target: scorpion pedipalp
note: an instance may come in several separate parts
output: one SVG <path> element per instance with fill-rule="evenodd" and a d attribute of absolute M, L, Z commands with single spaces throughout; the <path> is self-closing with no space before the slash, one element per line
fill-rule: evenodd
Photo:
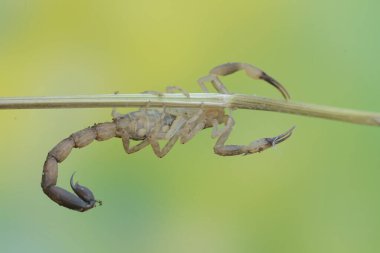
<path fill-rule="evenodd" d="M 216 90 L 220 93 L 228 94 L 230 93 L 225 86 L 220 80 L 217 76 L 226 76 L 241 70 L 244 70 L 246 74 L 250 77 L 254 79 L 258 79 L 263 80 L 270 84 L 278 90 L 286 100 L 290 99 L 290 96 L 287 90 L 280 83 L 260 69 L 250 64 L 246 63 L 237 62 L 227 63 L 217 66 L 210 70 L 209 75 L 206 76 L 199 79 L 198 82 L 204 92 L 209 92 L 205 85 L 206 82 L 211 82 Z"/>
<path fill-rule="evenodd" d="M 223 156 L 246 155 L 261 152 L 278 144 L 284 141 L 290 137 L 292 133 L 295 128 L 294 126 L 288 130 L 284 133 L 272 138 L 263 138 L 256 140 L 252 142 L 248 145 L 224 145 L 230 135 L 234 125 L 235 124 L 233 118 L 229 115 L 227 122 L 227 124 L 223 132 L 218 139 L 214 147 L 214 152 L 219 155 Z"/>

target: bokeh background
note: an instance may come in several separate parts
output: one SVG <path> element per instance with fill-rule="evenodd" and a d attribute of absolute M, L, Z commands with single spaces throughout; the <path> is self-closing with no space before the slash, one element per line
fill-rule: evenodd
<path fill-rule="evenodd" d="M 0 252 L 259 252 L 263 253 L 286 252 L 380 252 L 380 183 L 380 128 L 268 112 L 250 111 L 233 111 L 237 123 L 229 143 L 247 144 L 256 138 L 274 136 L 296 124 L 297 128 L 291 139 L 261 154 L 242 157 L 220 157 L 213 154 L 213 144 L 209 130 L 204 131 L 186 145 L 177 145 L 164 159 L 157 159 L 149 147 L 133 155 L 125 155 L 119 139 L 94 144 L 82 150 L 74 150 L 69 158 L 60 166 L 59 185 L 68 189 L 70 175 L 77 170 L 76 178 L 94 191 L 97 198 L 105 201 L 103 206 L 84 213 L 75 212 L 58 206 L 43 194 L 40 187 L 42 166 L 48 151 L 57 143 L 71 133 L 98 122 L 111 120 L 110 109 L 63 109 L 59 110 L 0 110 Z M 373 0 L 294 0 L 174 1 L 170 0 L 146 1 L 0 0 L 0 96 L 34 96 L 96 94 L 119 92 L 134 93 L 146 90 L 163 90 L 168 85 L 178 85 L 192 92 L 200 92 L 196 80 L 218 64 L 234 61 L 241 61 L 255 64 L 282 82 L 294 100 L 380 112 L 379 62 L 380 50 L 380 2 Z M 249 79 L 242 72 L 223 79 L 231 91 L 281 98 L 269 85 Z"/>

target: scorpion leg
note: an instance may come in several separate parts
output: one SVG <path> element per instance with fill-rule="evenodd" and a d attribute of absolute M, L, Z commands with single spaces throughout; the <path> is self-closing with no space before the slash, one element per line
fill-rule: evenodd
<path fill-rule="evenodd" d="M 213 120 L 212 121 L 212 125 L 213 127 L 211 137 L 214 138 L 219 137 L 225 130 L 225 128 L 221 129 L 219 129 L 219 124 L 217 120 L 215 119 Z M 226 122 L 225 123 L 226 125 Z"/>
<path fill-rule="evenodd" d="M 125 152 L 129 154 L 134 153 L 138 151 L 139 151 L 144 148 L 150 144 L 150 142 L 146 139 L 140 142 L 134 146 L 132 147 L 130 147 L 130 139 L 128 135 L 123 135 L 122 137 L 122 141 Z"/>
<path fill-rule="evenodd" d="M 159 91 L 148 90 L 143 92 L 141 93 L 143 94 L 148 94 L 155 95 L 161 97 L 165 94 Z"/>
<path fill-rule="evenodd" d="M 120 118 L 122 119 L 118 119 L 114 120 L 114 121 L 116 125 L 116 136 L 121 138 L 122 140 L 123 147 L 126 153 L 129 154 L 136 152 L 140 150 L 149 145 L 149 143 L 146 139 L 131 147 L 130 144 L 130 137 L 126 129 L 127 128 L 126 123 L 125 118 Z M 147 127 L 147 124 L 148 118 L 146 117 L 144 129 L 148 128 Z M 146 110 L 146 107 L 145 109 L 142 110 Z"/>
<path fill-rule="evenodd" d="M 216 75 L 211 74 L 209 75 L 198 79 L 198 83 L 200 86 L 203 92 L 208 93 L 209 93 L 209 91 L 206 86 L 207 81 L 208 82 L 211 82 L 213 86 L 219 93 L 226 94 L 230 94 L 230 93 L 223 83 L 220 80 Z"/>
<path fill-rule="evenodd" d="M 179 131 L 173 135 L 167 142 L 163 148 L 161 149 L 158 141 L 157 140 L 155 135 L 152 135 L 148 137 L 150 143 L 155 154 L 160 158 L 161 158 L 167 154 L 171 149 L 177 141 L 179 139 L 181 132 Z"/>
<path fill-rule="evenodd" d="M 187 142 L 193 138 L 197 133 L 204 129 L 205 125 L 205 123 L 203 120 L 199 122 L 188 132 L 183 132 L 181 136 L 181 143 L 183 144 Z"/>
<path fill-rule="evenodd" d="M 166 92 L 169 93 L 176 93 L 174 92 L 178 91 L 183 94 L 187 97 L 189 98 L 190 97 L 189 92 L 182 88 L 178 86 L 167 86 L 166 88 Z M 150 94 L 155 95 L 161 97 L 165 94 L 159 91 L 155 91 L 149 90 L 147 91 L 141 92 L 144 94 Z"/>
<path fill-rule="evenodd" d="M 73 175 L 70 181 L 72 189 L 74 190 L 75 194 L 71 193 L 64 189 L 56 186 L 58 177 L 58 164 L 64 161 L 68 156 L 73 148 L 81 148 L 88 145 L 94 140 L 103 141 L 116 136 L 116 125 L 113 123 L 101 123 L 79 131 L 73 134 L 59 143 L 48 153 L 47 158 L 44 164 L 41 186 L 45 194 L 56 203 L 65 207 L 78 211 L 83 212 L 96 206 L 96 203 L 102 204 L 100 201 L 95 200 L 93 193 L 87 188 L 78 184 L 73 184 Z"/>
<path fill-rule="evenodd" d="M 224 132 L 221 134 L 214 147 L 214 152 L 219 155 L 224 156 L 230 156 L 243 154 L 246 155 L 255 153 L 263 151 L 280 143 L 284 141 L 291 136 L 292 132 L 295 127 L 293 127 L 284 133 L 275 137 L 269 138 L 263 138 L 252 142 L 248 145 L 224 145 L 229 136 L 231 132 L 234 125 L 234 120 L 230 116 L 227 121 L 227 124 Z"/>
<path fill-rule="evenodd" d="M 161 149 L 160 145 L 158 141 L 159 133 L 159 131 L 162 126 L 163 119 L 165 114 L 165 107 L 164 110 L 160 118 L 156 124 L 156 125 L 148 136 L 147 139 L 151 145 L 154 152 L 159 158 L 161 158 L 167 154 L 178 140 L 182 132 L 182 130 L 186 122 L 186 120 L 184 117 L 180 116 L 176 118 L 171 127 L 170 131 L 166 134 L 165 138 L 168 139 L 168 140 L 164 147 Z"/>
<path fill-rule="evenodd" d="M 184 144 L 190 140 L 200 131 L 205 128 L 205 119 L 203 114 L 203 110 L 201 107 L 198 112 L 191 117 L 186 123 L 186 124 L 183 129 L 181 134 L 181 138 L 180 143 Z"/>
<path fill-rule="evenodd" d="M 178 91 L 183 94 L 188 98 L 190 98 L 190 96 L 189 92 L 182 88 L 178 86 L 170 86 L 166 87 L 166 92 L 169 93 L 173 93 L 177 91 Z"/>
<path fill-rule="evenodd" d="M 205 82 L 210 81 L 219 93 L 229 93 L 225 87 L 222 83 L 218 78 L 218 76 L 225 76 L 236 72 L 240 70 L 245 70 L 245 73 L 250 77 L 254 79 L 258 79 L 263 80 L 275 87 L 282 95 L 285 99 L 289 99 L 291 97 L 287 91 L 280 83 L 260 69 L 250 64 L 237 62 L 232 63 L 228 63 L 220 65 L 216 67 L 211 70 L 209 75 L 198 80 L 201 87 L 206 93 L 207 91 L 205 86 Z"/>

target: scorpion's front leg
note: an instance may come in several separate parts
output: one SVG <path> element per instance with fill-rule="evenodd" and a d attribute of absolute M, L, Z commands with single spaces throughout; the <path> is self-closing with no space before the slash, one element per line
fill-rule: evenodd
<path fill-rule="evenodd" d="M 199 79 L 198 82 L 204 92 L 208 92 L 205 83 L 207 82 L 211 82 L 216 90 L 220 93 L 228 94 L 230 93 L 227 89 L 219 79 L 218 76 L 225 76 L 236 72 L 240 70 L 245 70 L 246 74 L 250 77 L 254 79 L 258 79 L 263 80 L 267 82 L 276 88 L 282 94 L 285 99 L 289 99 L 291 97 L 287 91 L 280 83 L 260 69 L 250 64 L 237 62 L 229 63 L 223 64 L 212 69 L 209 75 Z"/>
<path fill-rule="evenodd" d="M 116 133 L 116 125 L 113 123 L 101 123 L 77 132 L 73 134 L 59 143 L 50 151 L 44 164 L 41 186 L 45 194 L 51 199 L 60 205 L 74 210 L 83 212 L 92 208 L 98 203 L 101 204 L 100 201 L 95 200 L 94 196 L 91 191 L 87 188 L 78 184 L 73 184 L 73 175 L 70 181 L 72 188 L 76 195 L 64 189 L 57 186 L 58 170 L 58 164 L 64 161 L 68 156 L 73 148 L 81 148 L 86 146 L 94 140 L 102 141 L 114 137 Z"/>
<path fill-rule="evenodd" d="M 229 116 L 226 126 L 223 133 L 221 134 L 214 147 L 214 152 L 219 155 L 224 156 L 230 156 L 243 154 L 245 155 L 263 151 L 280 143 L 284 141 L 291 136 L 292 132 L 295 127 L 293 127 L 284 133 L 278 136 L 270 138 L 265 138 L 259 139 L 255 141 L 248 145 L 225 145 L 225 141 L 226 142 L 231 132 L 234 125 L 234 121 L 232 117 Z"/>

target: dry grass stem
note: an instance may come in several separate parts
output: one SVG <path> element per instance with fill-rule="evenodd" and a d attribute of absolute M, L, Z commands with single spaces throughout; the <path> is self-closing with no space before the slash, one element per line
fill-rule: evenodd
<path fill-rule="evenodd" d="M 47 97 L 7 97 L 0 98 L 0 109 L 36 109 L 79 108 L 134 107 L 148 106 L 151 107 L 169 107 L 196 108 L 201 106 L 222 108 L 260 110 L 287 113 L 349 122 L 358 124 L 373 125 L 380 125 L 380 113 L 369 112 L 317 105 L 281 100 L 266 98 L 252 95 L 234 94 L 204 93 L 191 93 L 189 98 L 182 94 L 165 93 L 160 96 L 149 94 L 116 94 L 94 95 L 63 96 Z"/>

